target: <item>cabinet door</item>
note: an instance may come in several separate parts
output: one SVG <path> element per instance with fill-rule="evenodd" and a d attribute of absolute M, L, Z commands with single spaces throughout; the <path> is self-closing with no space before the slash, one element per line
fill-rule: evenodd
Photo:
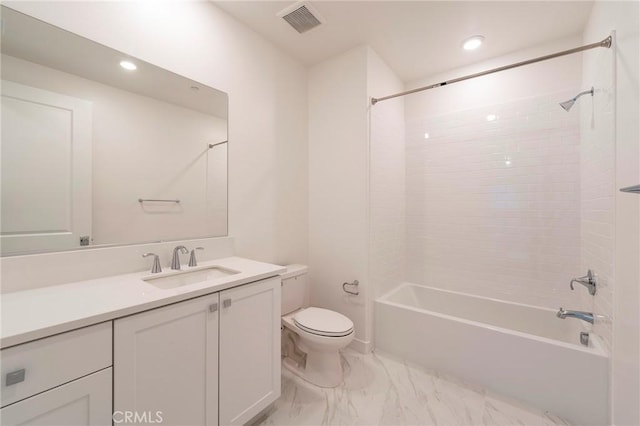
<path fill-rule="evenodd" d="M 220 292 L 221 309 L 220 314 L 220 423 L 224 425 L 241 425 L 248 421 L 280 396 L 280 368 L 281 364 L 280 353 L 280 332 L 281 282 L 279 278 L 274 278 Z"/>
<path fill-rule="evenodd" d="M 112 400 L 112 367 L 100 371 L 7 406 L 0 410 L 0 424 L 7 426 L 18 425 L 41 426 L 78 426 L 82 425 L 101 426 L 107 426 L 112 424 L 111 412 Z"/>
<path fill-rule="evenodd" d="M 114 414 L 131 413 L 139 419 L 145 415 L 148 423 L 161 423 L 167 425 L 216 425 L 218 421 L 218 293 L 114 320 Z"/>

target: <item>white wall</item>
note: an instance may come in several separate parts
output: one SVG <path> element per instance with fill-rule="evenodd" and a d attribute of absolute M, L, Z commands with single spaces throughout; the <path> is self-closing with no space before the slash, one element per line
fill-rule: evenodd
<path fill-rule="evenodd" d="M 311 68 L 309 75 L 309 245 L 311 293 L 311 304 L 341 312 L 354 321 L 356 336 L 352 347 L 365 353 L 373 349 L 373 298 L 387 288 L 397 285 L 403 276 L 404 185 L 404 149 L 402 100 L 371 108 L 369 98 L 384 92 L 401 90 L 402 83 L 371 47 L 361 46 L 329 59 Z M 342 289 L 342 282 L 351 282 L 356 279 L 360 282 L 358 296 L 347 295 Z"/>
<path fill-rule="evenodd" d="M 640 199 L 637 195 L 621 193 L 615 190 L 615 262 L 614 266 L 615 286 L 613 290 L 613 332 L 611 397 L 612 423 L 616 425 L 640 425 L 640 335 Z M 584 36 L 585 41 L 597 40 L 609 34 L 612 30 L 616 30 L 615 57 L 615 78 L 616 82 L 615 101 L 615 162 L 616 172 L 614 189 L 640 183 L 640 64 L 640 10 L 638 2 L 598 1 L 594 5 Z M 598 74 L 601 58 L 593 54 L 585 54 L 584 71 L 585 81 Z"/>
<path fill-rule="evenodd" d="M 371 344 L 371 336 L 369 331 L 367 305 L 371 292 L 368 273 L 369 202 L 368 197 L 368 148 L 367 57 L 368 47 L 358 47 L 312 67 L 309 71 L 309 256 L 311 291 L 311 304 L 340 312 L 349 317 L 354 323 L 356 333 L 354 347 L 366 352 Z M 358 279 L 360 296 L 350 296 L 342 291 L 342 282 L 351 282 Z"/>
<path fill-rule="evenodd" d="M 405 96 L 405 108 L 407 120 L 426 116 L 439 115 L 496 104 L 516 99 L 530 97 L 540 93 L 549 93 L 576 88 L 580 85 L 581 62 L 579 55 L 571 55 L 469 80 L 411 95 Z M 406 90 L 451 79 L 559 51 L 572 48 L 582 44 L 582 38 L 577 36 L 521 50 L 512 54 L 476 63 L 470 66 L 457 69 L 408 83 Z"/>
<path fill-rule="evenodd" d="M 394 288 L 404 280 L 405 262 L 405 143 L 404 98 L 400 97 L 369 106 L 370 112 L 370 171 L 370 279 L 373 290 L 373 298 L 378 297 Z M 387 65 L 374 51 L 370 50 L 368 57 L 368 92 L 371 97 L 378 97 L 403 91 L 404 87 L 402 82 Z"/>
<path fill-rule="evenodd" d="M 227 123 L 224 119 L 122 90 L 7 55 L 2 55 L 2 75 L 4 79 L 85 100 L 92 103 L 92 177 L 91 228 L 92 244 L 118 244 L 227 235 L 226 191 L 227 187 L 227 145 L 208 150 L 206 144 L 227 139 Z M 180 199 L 180 204 L 153 203 L 139 204 L 138 198 Z"/>
<path fill-rule="evenodd" d="M 209 2 L 153 1 L 123 2 L 5 2 L 8 6 L 159 66 L 229 93 L 229 234 L 235 238 L 238 255 L 278 263 L 307 262 L 307 158 L 306 71 L 304 67 Z"/>

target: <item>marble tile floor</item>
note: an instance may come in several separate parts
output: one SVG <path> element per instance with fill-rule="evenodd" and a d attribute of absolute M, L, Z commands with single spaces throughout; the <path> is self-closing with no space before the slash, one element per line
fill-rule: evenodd
<path fill-rule="evenodd" d="M 526 407 L 516 402 L 494 394 L 487 390 L 415 365 L 409 365 L 381 353 L 362 354 L 346 349 L 342 354 L 345 373 L 345 383 L 334 389 L 321 389 L 310 384 L 283 368 L 282 385 L 282 396 L 257 424 L 262 425 L 420 425 L 473 426 L 477 425 L 496 426 L 524 425 L 528 426 L 549 425 L 570 425 L 567 421 L 552 414 Z"/>

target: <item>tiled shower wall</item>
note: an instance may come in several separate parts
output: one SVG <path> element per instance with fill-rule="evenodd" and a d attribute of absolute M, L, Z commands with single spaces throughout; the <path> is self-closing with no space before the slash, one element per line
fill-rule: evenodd
<path fill-rule="evenodd" d="M 594 95 L 592 99 L 584 99 L 580 113 L 581 147 L 580 167 L 581 171 L 581 272 L 586 273 L 587 269 L 591 269 L 597 274 L 597 291 L 595 297 L 591 296 L 585 291 L 581 291 L 582 297 L 590 310 L 598 315 L 594 325 L 594 331 L 603 338 L 606 347 L 611 349 L 613 308 L 615 229 L 615 105 L 614 49 L 601 49 L 589 53 L 590 58 L 585 57 L 584 91 L 594 86 Z"/>
<path fill-rule="evenodd" d="M 587 308 L 582 297 L 568 288 L 570 278 L 583 274 L 580 259 L 580 141 L 578 104 L 569 114 L 557 104 L 574 96 L 574 90 L 547 94 L 486 107 L 406 122 L 406 147 L 407 281 L 522 303 L 555 308 L 562 306 L 574 309 Z"/>

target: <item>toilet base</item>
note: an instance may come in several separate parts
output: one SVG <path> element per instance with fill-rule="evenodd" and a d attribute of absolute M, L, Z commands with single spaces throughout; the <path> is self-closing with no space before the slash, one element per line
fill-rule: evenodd
<path fill-rule="evenodd" d="M 299 364 L 289 357 L 285 357 L 282 362 L 285 368 L 312 384 L 324 388 L 333 388 L 339 386 L 343 381 L 343 371 L 339 352 L 307 352 L 306 365 L 303 369 Z"/>

